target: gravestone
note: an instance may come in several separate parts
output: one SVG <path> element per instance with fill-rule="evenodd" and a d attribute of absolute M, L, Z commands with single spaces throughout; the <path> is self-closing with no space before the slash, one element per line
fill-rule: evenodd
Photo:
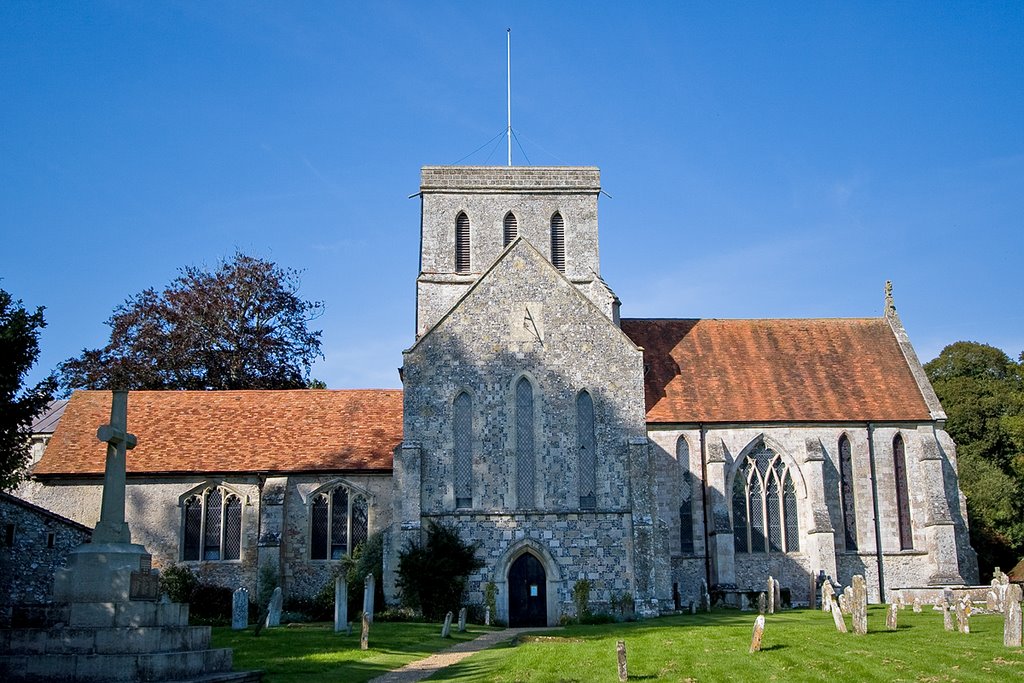
<path fill-rule="evenodd" d="M 837 604 L 840 610 L 843 615 L 847 615 L 850 613 L 849 606 L 846 593 L 845 592 L 838 595 Z"/>
<path fill-rule="evenodd" d="M 906 606 L 906 602 L 902 591 L 895 591 L 896 598 L 896 602 L 900 610 L 904 610 Z"/>
<path fill-rule="evenodd" d="M 991 589 L 986 595 L 986 609 L 991 612 L 998 612 L 1002 611 L 1000 608 L 997 593 Z"/>
<path fill-rule="evenodd" d="M 769 575 L 767 582 L 767 614 L 774 614 L 776 607 L 775 597 L 776 593 L 775 586 L 775 581 L 773 577 Z"/>
<path fill-rule="evenodd" d="M 491 626 L 491 619 L 490 606 L 485 607 L 484 624 L 486 626 Z"/>
<path fill-rule="evenodd" d="M 740 608 L 742 612 L 750 611 L 750 603 L 749 599 L 746 594 L 740 594 Z"/>
<path fill-rule="evenodd" d="M 703 597 L 703 601 L 705 606 L 705 611 L 710 613 L 712 605 L 711 602 L 711 597 L 709 593 L 705 592 Z"/>
<path fill-rule="evenodd" d="M 348 630 L 348 588 L 346 579 L 342 576 L 337 576 L 335 580 L 334 631 L 337 633 L 343 629 Z"/>
<path fill-rule="evenodd" d="M 466 632 L 466 623 L 467 611 L 466 607 L 462 607 L 459 612 L 458 621 L 458 632 Z"/>
<path fill-rule="evenodd" d="M 360 650 L 368 650 L 368 642 L 370 627 L 370 622 L 366 613 L 364 611 L 361 622 L 362 623 L 360 641 Z"/>
<path fill-rule="evenodd" d="M 371 624 L 373 623 L 374 613 L 375 587 L 375 578 L 372 572 L 365 577 L 364 584 L 364 589 L 363 610 L 364 614 L 368 615 L 368 619 Z"/>
<path fill-rule="evenodd" d="M 944 629 L 947 631 L 953 631 L 954 629 L 953 621 L 949 603 L 944 597 L 940 603 L 943 614 Z"/>
<path fill-rule="evenodd" d="M 620 640 L 616 643 L 618 679 L 621 683 L 628 680 L 627 658 L 625 641 Z"/>
<path fill-rule="evenodd" d="M 987 605 L 988 609 L 1002 611 L 1002 606 L 1000 603 L 1000 596 L 1002 592 L 1000 583 L 998 577 L 994 577 L 990 583 L 991 589 L 989 593 L 990 598 L 987 601 Z"/>
<path fill-rule="evenodd" d="M 697 605 L 695 601 L 690 601 L 689 605 L 690 613 L 692 614 L 696 614 L 697 610 Z"/>
<path fill-rule="evenodd" d="M 835 596 L 835 592 L 830 580 L 826 579 L 821 588 L 821 595 L 822 611 L 828 612 L 832 609 L 833 599 Z"/>
<path fill-rule="evenodd" d="M 965 634 L 970 634 L 969 617 L 970 619 L 970 604 L 966 595 L 963 599 L 956 601 L 955 607 L 958 631 Z"/>
<path fill-rule="evenodd" d="M 1022 613 L 1021 608 L 1022 590 L 1019 584 L 1008 585 L 1004 609 L 1004 646 L 1009 647 L 1020 648 L 1022 644 Z"/>
<path fill-rule="evenodd" d="M 764 615 L 759 615 L 755 621 L 749 653 L 759 652 L 761 649 L 761 644 L 765 623 L 765 619 Z"/>
<path fill-rule="evenodd" d="M 767 602 L 766 597 L 764 592 L 758 594 L 758 608 L 759 614 L 765 614 L 767 607 Z"/>
<path fill-rule="evenodd" d="M 279 585 L 274 591 L 271 597 L 270 601 L 265 625 L 267 628 L 280 626 L 283 599 L 281 587 Z"/>
<path fill-rule="evenodd" d="M 922 605 L 921 601 L 919 597 L 915 597 L 913 603 L 913 613 L 922 613 Z"/>
<path fill-rule="evenodd" d="M 774 605 L 776 611 L 781 611 L 783 607 L 782 603 L 781 592 L 781 585 L 779 581 L 774 580 L 773 586 L 774 592 Z"/>
<path fill-rule="evenodd" d="M 450 638 L 450 631 L 453 615 L 450 610 L 446 615 L 443 625 L 441 635 L 442 638 Z"/>
<path fill-rule="evenodd" d="M 861 575 L 854 575 L 852 589 L 853 598 L 851 608 L 853 620 L 853 629 L 856 634 L 861 635 L 865 635 L 868 629 L 867 622 L 867 598 L 865 578 Z"/>
<path fill-rule="evenodd" d="M 844 617 L 834 594 L 831 599 L 832 603 L 830 608 L 836 629 L 841 633 L 847 633 Z"/>
<path fill-rule="evenodd" d="M 896 631 L 898 627 L 898 617 L 899 607 L 897 603 L 892 603 L 888 606 L 886 625 L 887 629 L 891 631 Z"/>
<path fill-rule="evenodd" d="M 247 628 L 248 622 L 248 606 L 249 602 L 247 589 L 243 587 L 239 587 L 233 594 L 232 607 L 232 630 L 243 630 Z"/>

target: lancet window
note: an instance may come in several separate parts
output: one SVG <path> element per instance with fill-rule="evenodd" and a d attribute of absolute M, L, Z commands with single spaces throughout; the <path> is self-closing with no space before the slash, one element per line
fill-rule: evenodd
<path fill-rule="evenodd" d="M 472 415 L 472 401 L 467 392 L 461 392 L 456 398 L 453 404 L 453 438 L 454 450 L 453 455 L 454 487 L 456 508 L 472 508 L 472 436 L 473 432 Z"/>
<path fill-rule="evenodd" d="M 579 503 L 581 509 L 596 509 L 596 471 L 597 467 L 596 448 L 594 404 L 591 395 L 586 391 L 581 391 L 576 400 L 577 416 L 578 466 L 579 474 Z"/>
<path fill-rule="evenodd" d="M 846 551 L 857 551 L 857 534 L 854 489 L 854 482 L 852 468 L 852 451 L 850 439 L 844 434 L 839 441 L 839 447 L 840 499 L 842 511 L 845 542 Z"/>
<path fill-rule="evenodd" d="M 531 508 L 534 504 L 535 459 L 534 444 L 534 399 L 533 386 L 525 376 L 518 380 L 515 388 L 516 480 L 517 503 L 519 508 Z"/>
<path fill-rule="evenodd" d="M 184 523 L 182 560 L 195 561 L 204 560 L 211 561 L 240 559 L 242 512 L 242 499 L 237 495 L 219 486 L 208 488 L 201 493 L 193 495 L 184 501 L 183 508 Z"/>
<path fill-rule="evenodd" d="M 565 261 L 564 228 L 564 221 L 562 216 L 558 211 L 552 215 L 550 228 L 551 244 L 551 262 L 558 270 L 564 273 L 566 268 Z"/>
<path fill-rule="evenodd" d="M 470 270 L 470 222 L 466 212 L 460 212 L 456 219 L 455 248 L 455 269 L 457 273 L 468 273 Z"/>
<path fill-rule="evenodd" d="M 894 476 L 896 487 L 896 495 L 900 548 L 905 550 L 913 548 L 913 540 L 909 504 L 909 496 L 906 466 L 905 445 L 902 436 L 898 434 L 893 439 Z"/>
<path fill-rule="evenodd" d="M 679 505 L 679 530 L 680 550 L 681 554 L 692 554 L 694 550 L 693 519 L 692 507 L 693 503 L 693 489 L 692 474 L 690 470 L 689 447 L 685 437 L 679 436 L 676 448 L 677 454 Z"/>
<path fill-rule="evenodd" d="M 736 552 L 751 553 L 793 552 L 799 550 L 799 531 L 795 489 L 790 470 L 778 453 L 761 443 L 749 453 L 735 475 L 732 496 L 734 542 Z"/>
<path fill-rule="evenodd" d="M 368 504 L 365 497 L 345 486 L 340 485 L 333 488 L 316 494 L 310 505 L 310 558 L 314 560 L 337 560 L 351 554 L 368 536 Z"/>

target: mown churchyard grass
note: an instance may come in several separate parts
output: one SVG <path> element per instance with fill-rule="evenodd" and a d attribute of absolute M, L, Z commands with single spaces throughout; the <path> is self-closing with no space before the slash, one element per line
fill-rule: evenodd
<path fill-rule="evenodd" d="M 1003 615 L 973 615 L 970 635 L 944 631 L 941 613 L 927 608 L 919 615 L 908 608 L 899 613 L 899 629 L 887 632 L 885 606 L 869 607 L 869 634 L 838 633 L 828 612 L 796 610 L 767 615 L 760 652 L 748 654 L 756 612 L 720 611 L 623 624 L 576 627 L 521 638 L 519 644 L 508 644 L 480 653 L 436 674 L 431 680 L 506 682 L 586 682 L 617 681 L 616 640 L 626 642 L 629 680 L 648 681 L 1004 681 L 1024 680 L 1024 650 L 1003 647 Z"/>
<path fill-rule="evenodd" d="M 466 633 L 459 633 L 453 627 L 450 639 L 441 639 L 441 624 L 376 622 L 371 626 L 368 651 L 360 651 L 360 624 L 353 621 L 352 634 L 334 633 L 333 624 L 325 623 L 295 625 L 262 630 L 259 636 L 253 636 L 253 626 L 243 631 L 234 631 L 227 627 L 213 628 L 213 647 L 230 647 L 234 649 L 234 670 L 265 670 L 264 683 L 303 683 L 334 682 L 357 683 L 368 680 L 462 641 L 471 639 L 496 629 L 469 625 Z"/>

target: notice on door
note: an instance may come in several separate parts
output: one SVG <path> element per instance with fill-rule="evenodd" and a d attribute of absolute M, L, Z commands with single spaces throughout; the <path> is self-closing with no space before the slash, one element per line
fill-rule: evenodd
<path fill-rule="evenodd" d="M 531 584 L 529 587 L 529 593 L 530 597 L 537 597 L 538 595 L 538 585 L 536 584 Z"/>

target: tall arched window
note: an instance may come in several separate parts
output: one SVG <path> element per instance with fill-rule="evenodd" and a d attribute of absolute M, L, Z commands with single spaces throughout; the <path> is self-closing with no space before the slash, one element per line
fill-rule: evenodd
<path fill-rule="evenodd" d="M 581 391 L 576 400 L 577 416 L 578 466 L 579 474 L 579 503 L 581 509 L 596 509 L 596 470 L 597 466 L 596 453 L 595 420 L 593 399 L 587 391 Z"/>
<path fill-rule="evenodd" d="M 518 507 L 523 508 L 534 507 L 534 478 L 535 472 L 534 437 L 534 405 L 533 386 L 527 378 L 521 377 L 515 387 L 516 415 L 516 469 L 517 477 L 516 486 Z"/>
<path fill-rule="evenodd" d="M 677 458 L 679 481 L 678 487 L 679 493 L 679 528 L 680 550 L 681 554 L 690 554 L 694 553 L 693 516 L 692 510 L 693 500 L 693 488 L 689 457 L 690 457 L 688 444 L 684 436 L 680 436 L 677 442 Z"/>
<path fill-rule="evenodd" d="M 551 218 L 551 262 L 561 272 L 565 273 L 564 221 L 560 213 L 556 211 Z"/>
<path fill-rule="evenodd" d="M 470 222 L 468 217 L 465 212 L 460 212 L 456 219 L 455 252 L 455 269 L 457 273 L 468 273 L 470 270 Z"/>
<path fill-rule="evenodd" d="M 461 392 L 456 398 L 453 405 L 454 485 L 455 502 L 456 508 L 472 508 L 472 402 L 467 392 Z"/>
<path fill-rule="evenodd" d="M 341 485 L 316 494 L 310 505 L 310 560 L 338 560 L 352 553 L 368 535 L 368 506 L 365 497 Z"/>
<path fill-rule="evenodd" d="M 503 223 L 503 246 L 507 246 L 516 238 L 518 233 L 517 220 L 514 214 L 510 211 L 505 215 Z"/>
<path fill-rule="evenodd" d="M 840 437 L 839 446 L 840 499 L 842 512 L 845 543 L 846 551 L 857 551 L 857 534 L 852 466 L 852 455 L 851 442 L 845 434 Z"/>
<path fill-rule="evenodd" d="M 901 435 L 897 434 L 893 440 L 893 453 L 896 490 L 896 499 L 899 531 L 900 549 L 913 549 L 913 540 L 909 504 L 908 482 L 906 468 L 905 445 Z"/>
<path fill-rule="evenodd" d="M 732 498 L 734 539 L 736 552 L 793 552 L 799 550 L 799 532 L 795 488 L 790 470 L 779 454 L 762 443 L 751 450 L 735 475 Z"/>
<path fill-rule="evenodd" d="M 182 559 L 188 561 L 197 561 L 236 560 L 240 558 L 242 512 L 242 502 L 239 496 L 219 487 L 211 487 L 199 494 L 190 496 L 183 504 L 183 532 Z"/>

